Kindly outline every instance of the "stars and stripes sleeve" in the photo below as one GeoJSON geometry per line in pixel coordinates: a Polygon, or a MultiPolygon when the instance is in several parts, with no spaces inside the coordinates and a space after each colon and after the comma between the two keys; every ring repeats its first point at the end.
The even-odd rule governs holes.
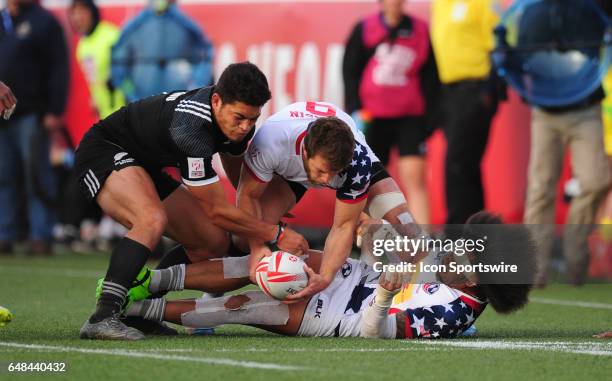
{"type": "Polygon", "coordinates": [[[483,310],[485,306],[472,303],[474,302],[461,297],[449,303],[424,307],[410,308],[396,313],[405,313],[405,330],[406,338],[428,338],[432,339],[441,338],[454,338],[470,327],[483,310]]]}
{"type": "Polygon", "coordinates": [[[361,201],[367,197],[370,183],[372,167],[372,162],[366,147],[360,143],[356,142],[353,158],[349,168],[339,174],[344,180],[343,185],[337,189],[336,198],[342,202],[351,203],[356,203],[361,201]]]}

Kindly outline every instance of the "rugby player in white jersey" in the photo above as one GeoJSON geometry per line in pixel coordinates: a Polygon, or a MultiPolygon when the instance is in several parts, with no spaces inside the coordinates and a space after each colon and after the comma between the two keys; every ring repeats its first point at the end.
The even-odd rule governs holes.
{"type": "MultiPolygon", "coordinates": [[[[458,336],[472,325],[489,303],[496,312],[508,313],[518,310],[527,303],[533,275],[534,245],[526,228],[522,226],[502,226],[500,219],[486,212],[480,212],[470,218],[464,231],[490,236],[482,254],[468,253],[470,264],[513,263],[521,268],[521,275],[514,278],[516,284],[498,284],[499,274],[481,273],[455,273],[447,270],[434,273],[413,273],[409,282],[403,283],[399,273],[380,273],[364,263],[350,258],[345,261],[329,286],[309,299],[288,305],[268,297],[262,291],[250,291],[237,295],[213,299],[206,298],[176,301],[153,299],[134,302],[127,310],[127,314],[159,321],[164,320],[194,328],[218,326],[224,324],[243,324],[290,336],[325,336],[387,338],[452,338],[458,336]]],[[[187,288],[212,292],[227,291],[241,287],[249,283],[245,266],[247,258],[224,258],[187,265],[182,271],[154,270],[145,286],[148,292],[175,291],[187,288]]],[[[453,254],[438,252],[421,259],[432,264],[447,264],[458,259],[453,254]]],[[[321,266],[322,257],[321,252],[310,251],[306,263],[315,270],[321,266]]]]}
{"type": "MultiPolygon", "coordinates": [[[[379,160],[368,146],[362,133],[358,131],[351,117],[333,104],[324,102],[298,102],[285,107],[267,119],[256,133],[245,155],[237,195],[238,207],[267,222],[276,223],[293,208],[309,187],[328,187],[336,190],[333,224],[325,242],[323,259],[318,274],[308,267],[309,284],[305,289],[289,299],[296,300],[307,298],[323,290],[330,284],[350,253],[359,217],[363,210],[374,218],[381,218],[399,227],[404,235],[418,235],[418,229],[410,214],[404,197],[396,182],[390,177],[379,160]]],[[[247,243],[238,241],[238,247],[251,253],[249,265],[250,275],[253,280],[255,266],[264,255],[270,255],[270,250],[263,242],[252,239],[247,243]]]]}

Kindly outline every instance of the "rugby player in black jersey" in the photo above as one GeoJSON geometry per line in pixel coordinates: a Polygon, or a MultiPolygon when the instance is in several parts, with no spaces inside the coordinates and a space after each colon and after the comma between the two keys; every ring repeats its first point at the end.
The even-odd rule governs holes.
{"type": "MultiPolygon", "coordinates": [[[[265,75],[253,64],[245,62],[230,65],[222,74],[216,86],[149,97],[129,104],[93,126],[82,139],[76,154],[76,168],[81,186],[89,199],[95,200],[104,212],[127,227],[129,231],[113,250],[96,309],[80,330],[80,338],[97,339],[136,340],[144,338],[143,333],[122,323],[118,317],[128,289],[164,233],[181,244],[172,254],[192,262],[226,255],[230,242],[229,233],[276,244],[282,249],[300,255],[308,250],[308,242],[296,232],[257,219],[229,203],[212,165],[212,155],[219,152],[225,171],[236,187],[243,155],[262,107],[271,97],[265,75]],[[161,170],[170,166],[180,168],[183,186],[161,170]]],[[[174,264],[177,258],[170,258],[166,264],[174,264]]]]}

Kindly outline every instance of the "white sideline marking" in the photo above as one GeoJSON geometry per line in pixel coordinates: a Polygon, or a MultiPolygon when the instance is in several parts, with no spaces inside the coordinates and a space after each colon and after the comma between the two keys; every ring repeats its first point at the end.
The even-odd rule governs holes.
{"type": "Polygon", "coordinates": [[[599,303],[567,300],[556,299],[535,297],[531,297],[529,302],[534,302],[536,303],[576,307],[592,308],[607,309],[612,309],[612,304],[599,303]]]}
{"type": "Polygon", "coordinates": [[[366,353],[377,352],[403,352],[426,351],[435,351],[435,348],[421,348],[411,347],[409,348],[322,348],[288,348],[284,349],[256,348],[232,349],[223,349],[223,348],[211,350],[204,350],[183,348],[165,349],[161,348],[147,349],[146,352],[157,352],[161,353],[168,352],[185,352],[189,353],[208,352],[233,353],[248,352],[255,352],[259,353],[270,352],[306,352],[310,353],[317,352],[346,352],[355,353],[362,352],[366,353]]]}
{"type": "Polygon", "coordinates": [[[0,342],[0,346],[45,351],[56,351],[82,353],[128,357],[146,358],[171,361],[179,361],[200,363],[248,368],[289,371],[306,369],[302,367],[281,365],[277,364],[217,358],[194,357],[173,355],[166,355],[119,349],[92,349],[71,347],[30,344],[26,344],[7,342],[0,342]]]}
{"type": "Polygon", "coordinates": [[[104,276],[104,270],[96,271],[90,271],[77,269],[63,268],[50,268],[40,267],[32,266],[34,267],[16,266],[9,265],[0,267],[0,271],[25,273],[30,274],[36,273],[56,275],[61,276],[79,278],[98,278],[104,276]]]}
{"type": "Polygon", "coordinates": [[[570,353],[577,354],[583,354],[601,356],[612,356],[612,343],[580,342],[513,342],[469,340],[471,341],[451,341],[447,340],[439,341],[420,341],[409,341],[412,343],[416,343],[425,345],[475,349],[519,350],[535,350],[570,353]]]}

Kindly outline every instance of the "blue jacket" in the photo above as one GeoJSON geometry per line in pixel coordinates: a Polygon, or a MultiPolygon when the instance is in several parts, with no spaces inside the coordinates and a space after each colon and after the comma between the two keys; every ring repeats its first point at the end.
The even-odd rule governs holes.
{"type": "Polygon", "coordinates": [[[164,12],[158,15],[152,8],[147,8],[126,24],[117,43],[112,50],[112,81],[114,86],[122,89],[129,102],[166,91],[192,89],[212,84],[212,68],[213,48],[199,27],[187,17],[173,4],[164,12]]]}
{"type": "Polygon", "coordinates": [[[23,7],[18,17],[12,18],[6,8],[0,12],[0,81],[4,82],[13,90],[19,102],[15,114],[36,113],[40,115],[48,113],[59,115],[63,114],[67,99],[69,76],[69,68],[67,48],[63,30],[58,22],[49,12],[37,5],[23,7]]]}

